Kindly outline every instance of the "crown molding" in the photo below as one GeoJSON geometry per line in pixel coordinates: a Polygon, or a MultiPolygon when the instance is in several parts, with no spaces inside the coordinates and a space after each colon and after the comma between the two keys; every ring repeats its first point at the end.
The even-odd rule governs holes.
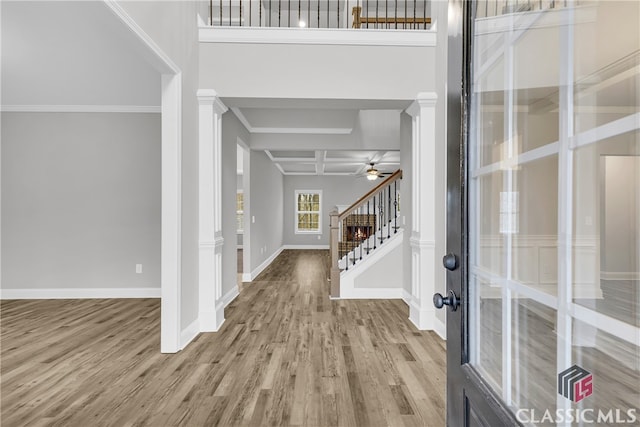
{"type": "Polygon", "coordinates": [[[1,112],[23,112],[46,113],[161,113],[161,106],[146,106],[124,105],[1,105],[1,112]]]}

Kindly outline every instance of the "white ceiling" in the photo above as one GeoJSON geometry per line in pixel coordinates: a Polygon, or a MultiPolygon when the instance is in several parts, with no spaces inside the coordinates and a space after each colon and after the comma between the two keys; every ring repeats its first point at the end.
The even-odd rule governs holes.
{"type": "Polygon", "coordinates": [[[381,173],[396,171],[400,166],[400,114],[403,108],[397,102],[391,103],[363,101],[333,102],[330,106],[319,100],[294,100],[290,103],[282,100],[260,101],[248,100],[244,103],[237,99],[232,101],[231,109],[252,135],[251,140],[252,149],[264,151],[284,175],[363,175],[373,162],[381,173]]]}
{"type": "Polygon", "coordinates": [[[375,163],[375,168],[381,173],[391,173],[400,168],[400,152],[396,150],[381,151],[357,150],[264,150],[269,157],[284,175],[344,175],[359,176],[365,174],[371,163],[375,163]]]}
{"type": "Polygon", "coordinates": [[[160,106],[160,75],[143,57],[132,41],[132,34],[102,1],[3,1],[1,19],[1,48],[2,106],[72,105],[101,105],[160,106]]]}

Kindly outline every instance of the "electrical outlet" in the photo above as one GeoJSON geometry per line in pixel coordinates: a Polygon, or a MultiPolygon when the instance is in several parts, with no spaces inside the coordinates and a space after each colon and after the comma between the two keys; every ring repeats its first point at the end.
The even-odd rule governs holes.
{"type": "Polygon", "coordinates": [[[142,264],[136,264],[136,266],[135,270],[137,274],[142,274],[142,264]]]}
{"type": "Polygon", "coordinates": [[[321,235],[318,235],[317,238],[319,240],[321,240],[321,235]]]}

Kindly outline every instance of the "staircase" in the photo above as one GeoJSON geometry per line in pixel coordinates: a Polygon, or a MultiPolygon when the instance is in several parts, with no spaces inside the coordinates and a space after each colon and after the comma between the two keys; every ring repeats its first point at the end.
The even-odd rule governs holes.
{"type": "Polygon", "coordinates": [[[400,209],[399,181],[402,177],[402,171],[398,170],[375,187],[341,213],[336,209],[330,213],[330,238],[331,298],[352,297],[345,294],[345,290],[341,284],[346,279],[353,281],[353,271],[361,270],[381,261],[382,257],[401,245],[403,231],[399,223],[400,209]]]}

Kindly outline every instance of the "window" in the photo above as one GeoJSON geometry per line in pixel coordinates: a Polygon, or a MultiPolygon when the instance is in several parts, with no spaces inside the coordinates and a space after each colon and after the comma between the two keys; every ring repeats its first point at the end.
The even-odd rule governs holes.
{"type": "Polygon", "coordinates": [[[236,218],[237,230],[237,234],[243,234],[243,227],[244,215],[243,217],[244,209],[244,203],[243,194],[242,190],[238,190],[236,197],[236,218]]]}
{"type": "Polygon", "coordinates": [[[322,192],[319,190],[295,190],[296,204],[296,214],[295,233],[310,233],[321,234],[321,198],[322,192]]]}

